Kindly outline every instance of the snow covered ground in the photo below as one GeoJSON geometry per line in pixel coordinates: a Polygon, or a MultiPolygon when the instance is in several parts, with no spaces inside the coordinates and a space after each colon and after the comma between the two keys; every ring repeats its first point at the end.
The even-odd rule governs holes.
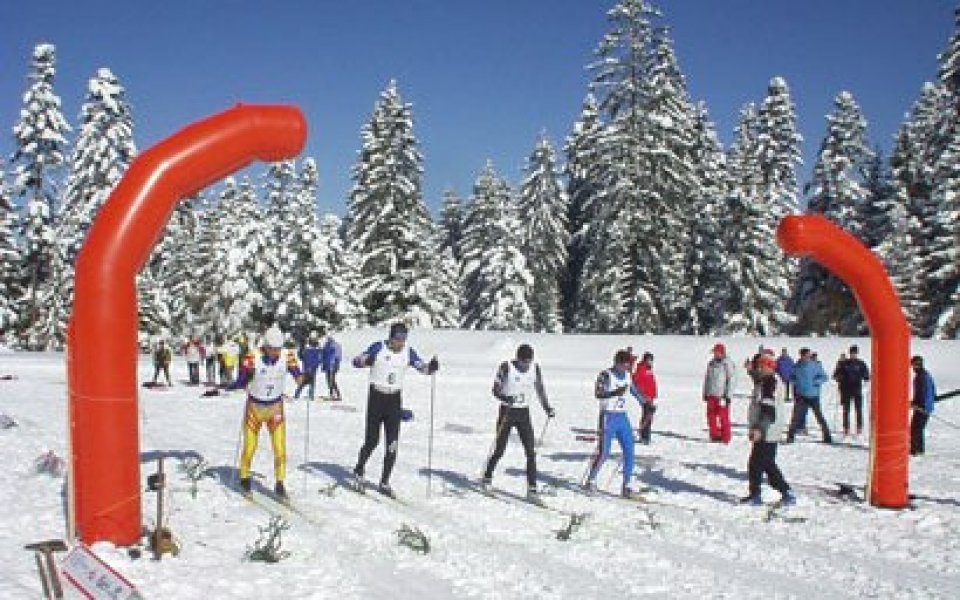
{"type": "MultiPolygon", "coordinates": [[[[290,528],[281,539],[290,557],[274,565],[243,560],[271,514],[237,495],[234,480],[242,394],[200,398],[200,390],[183,384],[187,368],[180,358],[174,363],[174,388],[140,393],[142,478],[155,471],[157,456],[165,456],[171,489],[168,525],[183,548],[178,557],[132,559],[125,550],[98,543],[96,552],[137,585],[145,598],[590,598],[615,597],[704,598],[956,598],[960,593],[960,428],[960,398],[943,402],[928,427],[928,455],[911,461],[910,476],[916,509],[892,511],[837,500],[822,491],[842,482],[863,485],[869,456],[863,440],[824,446],[811,418],[811,436],[780,448],[779,464],[799,495],[799,505],[784,515],[806,521],[764,520],[766,508],[736,506],[735,500],[746,492],[745,398],[735,399],[733,444],[708,444],[699,389],[713,339],[684,337],[562,336],[413,330],[409,341],[423,356],[440,355],[436,389],[432,491],[427,497],[426,463],[430,423],[430,378],[409,372],[404,404],[415,412],[415,420],[403,425],[399,458],[392,482],[405,504],[335,488],[330,496],[319,492],[348,476],[361,443],[367,373],[347,366],[340,374],[345,403],[288,403],[289,490],[301,514],[287,513],[290,528]],[[576,488],[594,445],[576,439],[576,428],[591,429],[597,418],[591,391],[596,372],[609,365],[614,350],[627,345],[653,352],[661,393],[652,446],[638,446],[637,478],[658,491],[646,495],[656,503],[636,504],[605,496],[585,497],[576,488]],[[496,406],[489,393],[495,367],[524,341],[533,345],[557,414],[538,453],[542,483],[556,494],[545,498],[555,512],[510,499],[525,490],[522,446],[513,438],[493,483],[506,493],[493,500],[469,490],[465,481],[478,478],[492,441],[496,406]],[[404,524],[424,531],[432,548],[425,556],[399,544],[397,532],[404,524]],[[177,468],[186,458],[199,456],[209,464],[211,476],[200,479],[194,498],[187,475],[177,468]],[[566,542],[556,537],[570,522],[569,513],[589,514],[566,542]]],[[[0,598],[39,598],[41,593],[32,555],[22,549],[25,543],[64,536],[64,479],[36,473],[35,460],[49,450],[66,458],[66,380],[63,354],[3,353],[0,374],[17,376],[0,382],[0,411],[20,424],[0,431],[0,575],[0,598]]],[[[858,342],[869,363],[869,339],[725,339],[738,366],[761,342],[772,348],[810,346],[819,352],[828,370],[851,342],[858,342]]],[[[940,392],[960,387],[960,343],[915,341],[913,352],[925,355],[940,392]]],[[[254,465],[265,488],[273,485],[271,450],[264,431],[254,465]]],[[[369,330],[342,334],[345,355],[354,356],[384,332],[369,330]]],[[[823,406],[832,426],[837,426],[836,394],[828,392],[823,406]]],[[[156,495],[144,493],[144,520],[152,528],[156,495]]],[[[608,463],[599,481],[616,490],[615,460],[608,463]]],[[[379,476],[382,447],[367,465],[370,478],[379,476]]],[[[147,356],[139,362],[142,381],[153,375],[147,356]]],[[[538,434],[545,417],[536,406],[532,410],[538,434]]],[[[766,501],[778,495],[765,487],[766,501]]]]}

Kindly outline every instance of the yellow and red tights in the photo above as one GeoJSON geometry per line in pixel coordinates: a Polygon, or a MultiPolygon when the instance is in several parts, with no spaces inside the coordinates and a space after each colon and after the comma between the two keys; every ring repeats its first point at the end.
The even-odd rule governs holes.
{"type": "Polygon", "coordinates": [[[258,445],[259,435],[262,426],[266,425],[270,435],[274,458],[275,479],[282,482],[285,478],[286,464],[285,420],[282,399],[267,405],[248,400],[246,404],[243,434],[243,447],[240,465],[240,478],[250,478],[251,464],[258,445]]]}

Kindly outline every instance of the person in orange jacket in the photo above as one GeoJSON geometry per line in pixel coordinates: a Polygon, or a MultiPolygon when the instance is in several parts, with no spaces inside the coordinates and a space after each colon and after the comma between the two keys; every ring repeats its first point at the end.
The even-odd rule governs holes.
{"type": "Polygon", "coordinates": [[[642,412],[638,427],[639,438],[641,443],[650,445],[652,422],[656,409],[655,401],[657,397],[657,383],[653,368],[654,355],[650,352],[645,352],[637,364],[632,376],[635,387],[649,400],[642,405],[642,412]]]}

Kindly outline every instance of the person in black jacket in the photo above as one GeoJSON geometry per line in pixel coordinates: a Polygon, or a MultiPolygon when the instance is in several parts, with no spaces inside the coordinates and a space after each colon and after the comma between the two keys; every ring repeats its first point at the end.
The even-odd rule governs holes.
{"type": "Polygon", "coordinates": [[[922,456],[925,450],[924,437],[924,429],[933,411],[936,397],[936,389],[933,379],[924,366],[924,359],[920,356],[914,356],[911,360],[911,365],[914,371],[913,387],[911,427],[910,452],[912,456],[922,456]]]}
{"type": "Polygon", "coordinates": [[[848,357],[839,361],[832,376],[838,383],[842,408],[843,432],[845,436],[850,434],[850,408],[853,403],[856,419],[856,434],[861,435],[863,428],[863,382],[868,381],[870,377],[869,370],[865,362],[859,358],[857,345],[853,345],[849,349],[848,357]]]}

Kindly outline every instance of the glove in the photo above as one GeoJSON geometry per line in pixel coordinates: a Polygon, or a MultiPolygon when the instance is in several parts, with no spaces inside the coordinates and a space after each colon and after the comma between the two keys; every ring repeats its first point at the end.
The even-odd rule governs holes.
{"type": "Polygon", "coordinates": [[[436,356],[430,360],[427,366],[427,374],[433,374],[439,370],[439,362],[436,356]]]}
{"type": "Polygon", "coordinates": [[[613,393],[614,396],[620,396],[624,394],[628,391],[629,387],[626,385],[622,385],[614,390],[613,393]]]}
{"type": "Polygon", "coordinates": [[[554,418],[556,414],[556,411],[551,407],[546,408],[546,413],[549,418],[554,418]]]}
{"type": "Polygon", "coordinates": [[[731,403],[731,399],[728,397],[723,397],[722,400],[725,406],[729,407],[731,403]]]}

